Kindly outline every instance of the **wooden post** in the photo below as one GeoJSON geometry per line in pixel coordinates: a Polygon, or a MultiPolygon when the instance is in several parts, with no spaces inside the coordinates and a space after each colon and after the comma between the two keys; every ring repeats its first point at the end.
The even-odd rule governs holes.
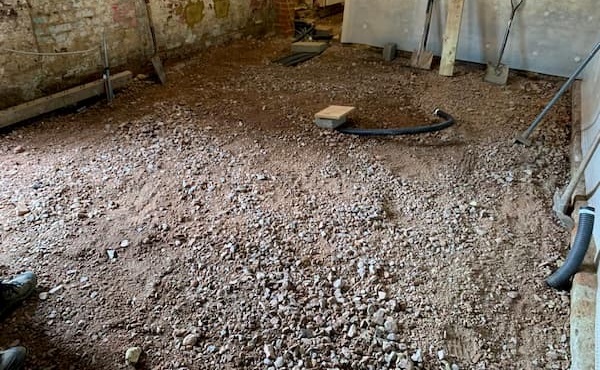
{"type": "Polygon", "coordinates": [[[456,53],[464,5],[464,0],[449,0],[446,26],[444,31],[443,38],[442,52],[440,65],[439,74],[443,76],[453,76],[454,63],[456,58],[456,53]]]}

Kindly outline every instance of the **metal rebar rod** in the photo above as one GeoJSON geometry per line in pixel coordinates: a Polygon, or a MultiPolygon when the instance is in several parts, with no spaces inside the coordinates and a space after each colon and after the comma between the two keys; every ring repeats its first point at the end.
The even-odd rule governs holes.
{"type": "Polygon", "coordinates": [[[102,39],[103,64],[104,65],[103,78],[104,80],[107,100],[110,104],[114,98],[114,93],[111,82],[110,77],[110,69],[108,52],[108,48],[106,38],[104,33],[102,39]]]}
{"type": "Polygon", "coordinates": [[[573,194],[582,176],[588,165],[595,153],[597,149],[600,144],[600,131],[596,136],[591,146],[581,162],[578,168],[565,189],[560,199],[560,208],[564,213],[569,208],[571,203],[573,194]]]}
{"type": "Polygon", "coordinates": [[[501,48],[496,66],[496,70],[498,70],[500,66],[508,41],[508,39],[511,29],[514,17],[515,17],[516,13],[521,5],[522,5],[524,0],[522,0],[516,5],[515,6],[512,0],[511,1],[511,15],[508,22],[505,32],[501,48]]]}
{"type": "Polygon", "coordinates": [[[545,116],[555,104],[564,93],[573,83],[579,75],[594,57],[600,49],[600,41],[592,51],[573,73],[542,111],[535,119],[527,129],[520,135],[516,138],[516,142],[526,145],[531,144],[528,138],[545,116]]]}

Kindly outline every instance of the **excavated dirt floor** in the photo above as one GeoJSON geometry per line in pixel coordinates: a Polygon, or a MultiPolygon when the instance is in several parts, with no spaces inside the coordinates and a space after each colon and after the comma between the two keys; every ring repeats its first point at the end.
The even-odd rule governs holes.
{"type": "Polygon", "coordinates": [[[568,339],[569,295],[546,288],[544,280],[565,257],[568,235],[551,215],[552,194],[567,181],[570,100],[564,97],[535,134],[532,147],[513,146],[513,137],[530,123],[563,81],[512,73],[507,87],[483,83],[484,66],[459,64],[454,78],[409,68],[405,57],[386,64],[375,49],[335,44],[318,57],[294,68],[269,63],[286,53],[287,39],[243,40],[209,50],[182,63],[167,63],[169,85],[164,87],[142,78],[118,95],[111,107],[102,102],[48,116],[0,133],[0,272],[5,278],[27,269],[40,275],[37,292],[0,324],[0,347],[21,343],[30,349],[26,369],[125,369],[125,350],[136,345],[144,350],[138,369],[326,369],[566,369],[569,364],[568,339]],[[312,115],[331,104],[356,105],[351,124],[366,127],[399,127],[433,122],[432,110],[438,107],[455,116],[457,124],[441,132],[412,136],[380,138],[353,137],[315,127],[312,115]]]}

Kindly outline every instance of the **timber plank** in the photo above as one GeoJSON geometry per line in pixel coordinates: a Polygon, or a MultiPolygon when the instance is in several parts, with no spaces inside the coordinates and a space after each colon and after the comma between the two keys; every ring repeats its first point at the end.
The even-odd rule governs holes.
{"type": "Polygon", "coordinates": [[[439,74],[443,76],[453,76],[454,64],[456,57],[456,53],[461,24],[464,5],[464,0],[449,0],[446,26],[444,31],[443,38],[442,52],[440,65],[439,74]]]}
{"type": "MultiPolygon", "coordinates": [[[[104,81],[101,79],[34,100],[0,111],[0,128],[6,127],[11,125],[64,107],[92,97],[104,94],[104,81]]],[[[132,71],[125,71],[111,76],[112,87],[115,89],[123,88],[132,78],[132,71]]]]}

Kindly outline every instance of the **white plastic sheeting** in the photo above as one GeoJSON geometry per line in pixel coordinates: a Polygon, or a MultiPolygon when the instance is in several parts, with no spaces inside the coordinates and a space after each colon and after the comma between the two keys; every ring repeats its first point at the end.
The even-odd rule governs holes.
{"type": "MultiPolygon", "coordinates": [[[[587,153],[595,137],[600,134],[600,54],[591,63],[585,73],[582,85],[582,152],[587,153]]],[[[585,174],[586,192],[594,195],[587,201],[590,205],[596,208],[597,214],[600,209],[600,152],[596,152],[589,165],[585,174]]],[[[595,358],[596,368],[600,368],[600,324],[600,301],[599,303],[600,295],[597,291],[596,298],[596,315],[595,336],[595,358]]],[[[600,249],[600,217],[596,217],[594,228],[594,239],[597,250],[596,262],[598,260],[598,252],[600,249]]],[[[598,275],[598,287],[600,287],[600,273],[598,275]]]]}
{"type": "MultiPolygon", "coordinates": [[[[593,47],[600,37],[600,6],[597,0],[525,0],[514,20],[503,62],[512,68],[560,76],[568,76],[593,47]]],[[[411,51],[417,48],[423,29],[427,0],[346,0],[342,37],[342,42],[381,46],[389,42],[395,42],[400,50],[411,51]]],[[[510,0],[465,0],[465,4],[456,59],[480,63],[496,62],[511,10],[510,0]]],[[[440,56],[442,35],[445,25],[446,11],[448,0],[435,0],[428,49],[440,56]]]]}
{"type": "MultiPolygon", "coordinates": [[[[582,153],[587,153],[595,137],[600,134],[600,55],[597,55],[595,59],[590,64],[584,75],[582,86],[582,153]]],[[[586,191],[594,196],[588,202],[593,206],[600,211],[600,151],[597,151],[590,163],[585,174],[586,191]]],[[[594,228],[594,241],[600,251],[600,217],[596,217],[594,228]]]]}

